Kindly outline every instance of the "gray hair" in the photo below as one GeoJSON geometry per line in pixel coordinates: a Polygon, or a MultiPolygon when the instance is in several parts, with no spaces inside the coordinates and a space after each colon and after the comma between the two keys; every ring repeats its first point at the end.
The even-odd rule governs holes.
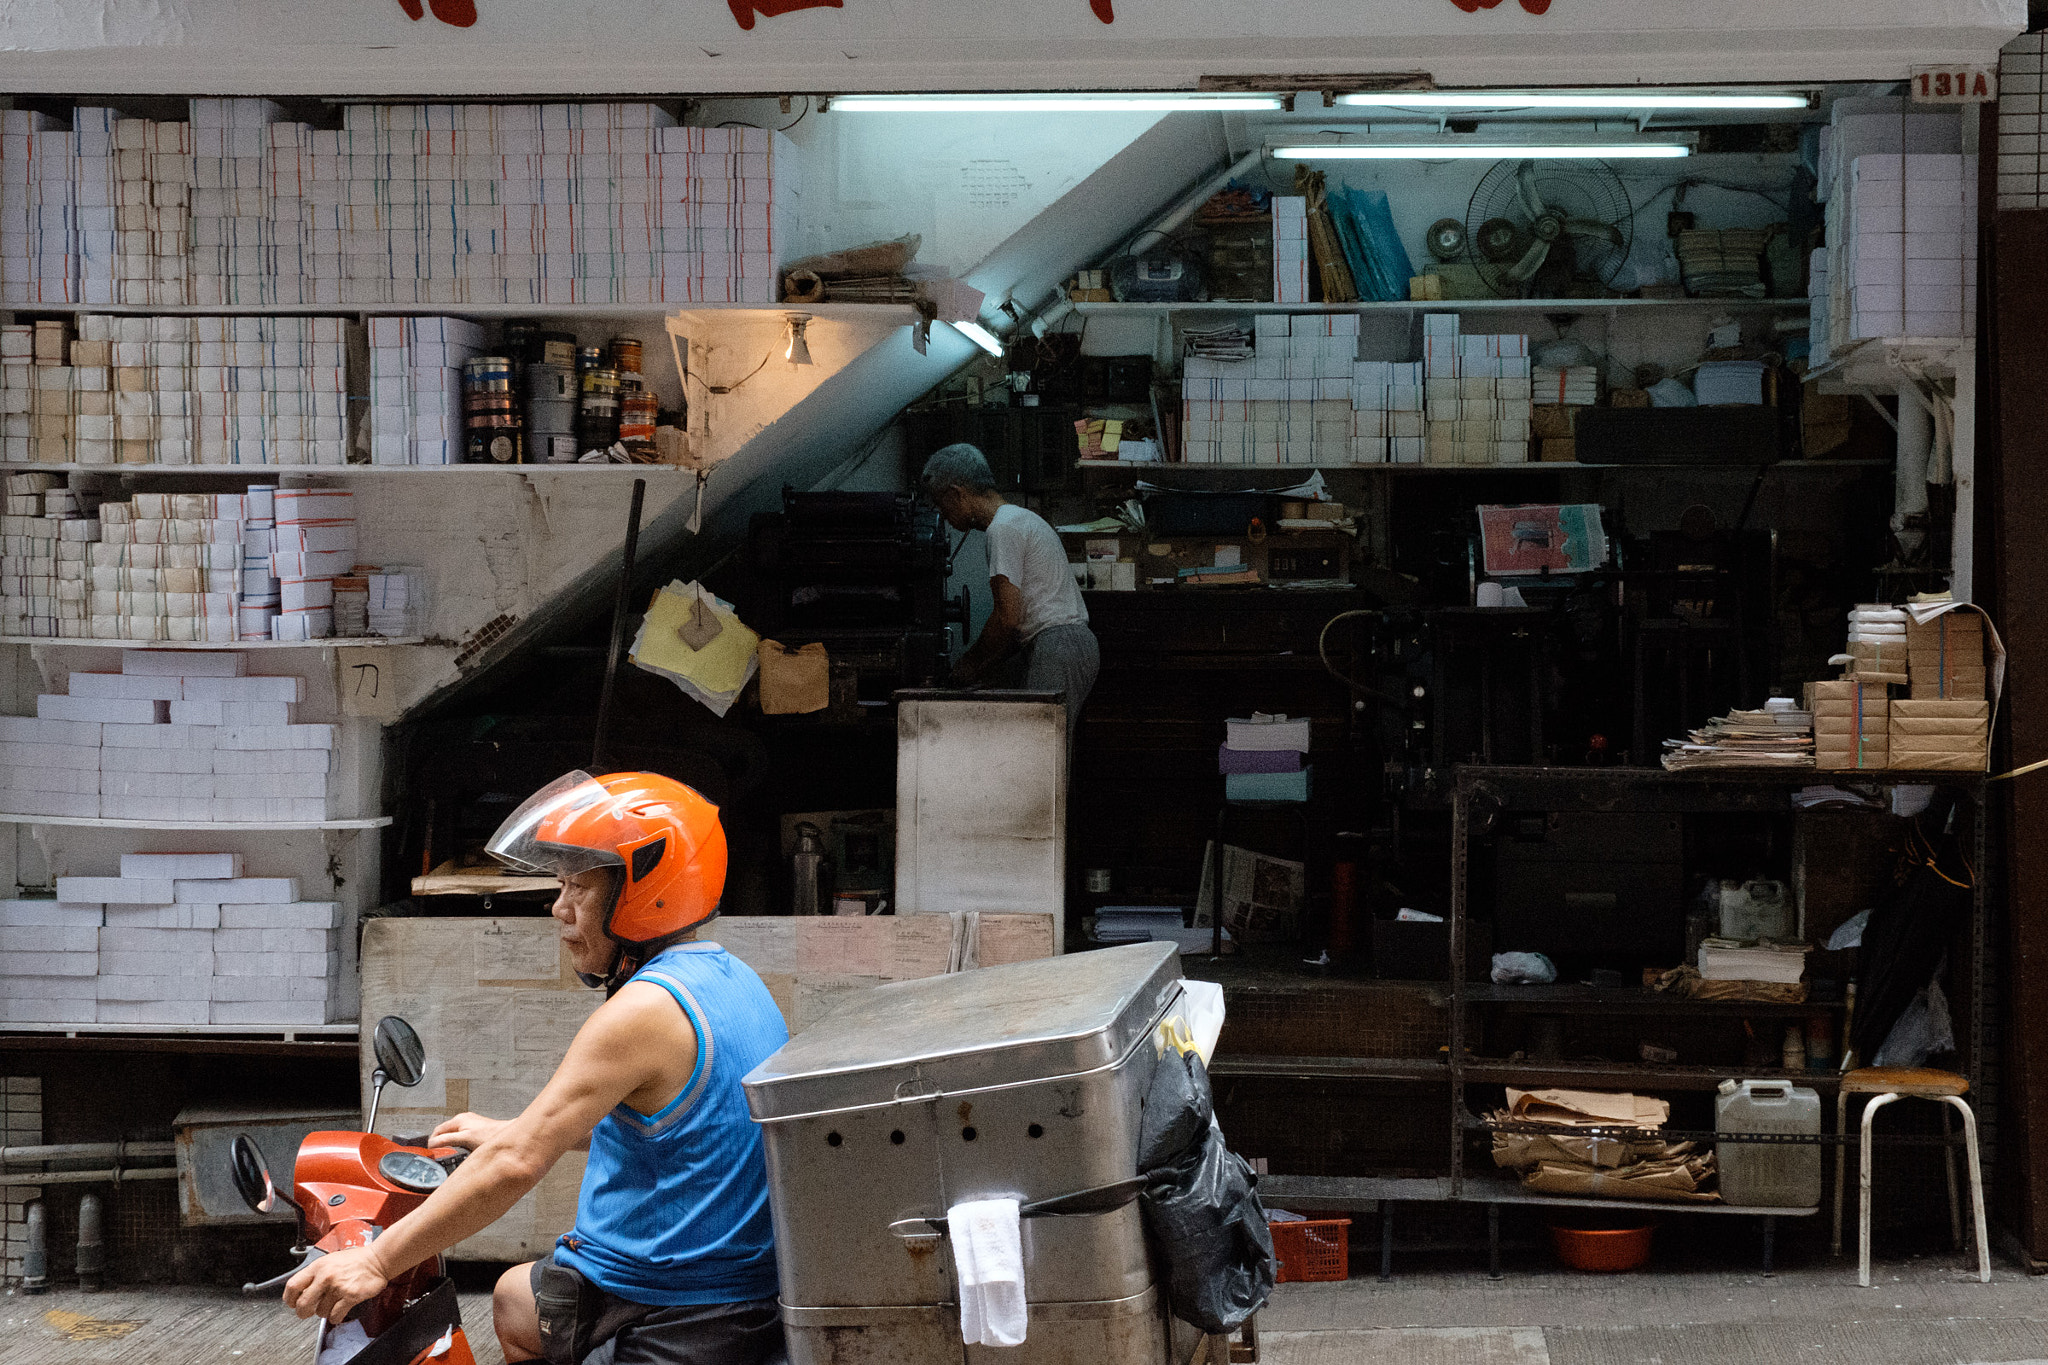
{"type": "Polygon", "coordinates": [[[946,488],[957,487],[975,495],[995,490],[995,480],[986,458],[981,450],[969,443],[956,443],[944,447],[934,453],[924,467],[919,484],[927,496],[934,498],[946,488]]]}

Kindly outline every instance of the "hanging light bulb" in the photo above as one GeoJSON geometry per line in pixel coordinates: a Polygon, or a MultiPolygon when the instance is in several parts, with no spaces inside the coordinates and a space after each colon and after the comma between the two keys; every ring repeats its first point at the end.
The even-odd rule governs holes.
{"type": "Polygon", "coordinates": [[[806,341],[805,332],[812,315],[807,313],[789,313],[784,315],[786,338],[784,357],[793,366],[809,366],[814,363],[806,341]]]}

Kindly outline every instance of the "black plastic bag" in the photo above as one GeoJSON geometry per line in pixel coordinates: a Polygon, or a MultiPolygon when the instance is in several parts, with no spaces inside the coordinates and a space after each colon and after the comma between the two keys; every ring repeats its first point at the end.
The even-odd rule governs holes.
{"type": "Polygon", "coordinates": [[[1256,1176],[1244,1160],[1228,1150],[1214,1113],[1206,1071],[1198,1056],[1170,1051],[1160,1060],[1147,1095],[1139,1142],[1139,1167],[1151,1180],[1141,1197],[1141,1212],[1157,1251],[1166,1264],[1169,1302],[1175,1316],[1212,1335],[1232,1333],[1264,1305],[1275,1284],[1277,1269],[1266,1212],[1255,1191],[1256,1176]]]}

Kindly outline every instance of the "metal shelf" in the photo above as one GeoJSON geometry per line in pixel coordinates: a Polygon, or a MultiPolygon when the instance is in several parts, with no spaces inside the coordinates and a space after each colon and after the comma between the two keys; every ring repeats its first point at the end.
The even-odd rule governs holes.
{"type": "Polygon", "coordinates": [[[316,821],[239,822],[79,817],[0,812],[0,824],[116,829],[199,831],[223,834],[255,832],[306,831],[318,830],[358,831],[382,828],[392,823],[392,816],[316,821]]]}
{"type": "Polygon", "coordinates": [[[1560,312],[1567,311],[1689,309],[1810,312],[1810,299],[1689,298],[1667,299],[1566,299],[1410,300],[1298,304],[1249,301],[1155,302],[1079,302],[1073,306],[1080,315],[1154,316],[1181,313],[1232,314],[1284,313],[1293,314],[1320,314],[1436,312],[1560,312]]]}
{"type": "Polygon", "coordinates": [[[412,646],[426,643],[426,636],[391,637],[374,636],[356,637],[332,637],[303,641],[263,640],[228,642],[177,641],[0,635],[0,645],[16,645],[145,650],[222,651],[298,649],[323,649],[412,646]]]}
{"type": "Polygon", "coordinates": [[[1687,999],[1645,988],[1604,988],[1572,984],[1480,985],[1467,987],[1464,997],[1467,1004],[1496,1005],[1520,1011],[1628,1015],[1664,1014],[1731,1017],[1798,1016],[1844,1010],[1842,1001],[1774,1002],[1687,999]]]}
{"type": "MultiPolygon", "coordinates": [[[[1134,474],[1172,472],[1293,472],[1299,474],[1322,471],[1353,471],[1415,474],[1527,472],[1569,473],[1576,470],[1631,471],[1669,475],[1677,474],[1728,473],[1751,479],[1758,473],[1757,464],[1606,464],[1572,461],[1533,461],[1478,465],[1454,464],[1416,464],[1325,462],[1304,465],[1161,462],[1076,461],[1076,468],[1082,471],[1126,470],[1134,474]]],[[[1767,470],[1810,471],[1891,467],[1891,460],[1857,459],[1853,460],[1782,460],[1766,466],[1767,470]]]]}

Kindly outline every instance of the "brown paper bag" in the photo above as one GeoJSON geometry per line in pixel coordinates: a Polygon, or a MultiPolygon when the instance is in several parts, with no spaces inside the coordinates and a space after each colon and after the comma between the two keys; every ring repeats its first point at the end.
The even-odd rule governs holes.
{"type": "Polygon", "coordinates": [[[793,650],[776,641],[763,639],[757,649],[760,679],[760,706],[765,715],[808,714],[824,710],[830,705],[830,661],[824,644],[815,642],[793,650]]]}

